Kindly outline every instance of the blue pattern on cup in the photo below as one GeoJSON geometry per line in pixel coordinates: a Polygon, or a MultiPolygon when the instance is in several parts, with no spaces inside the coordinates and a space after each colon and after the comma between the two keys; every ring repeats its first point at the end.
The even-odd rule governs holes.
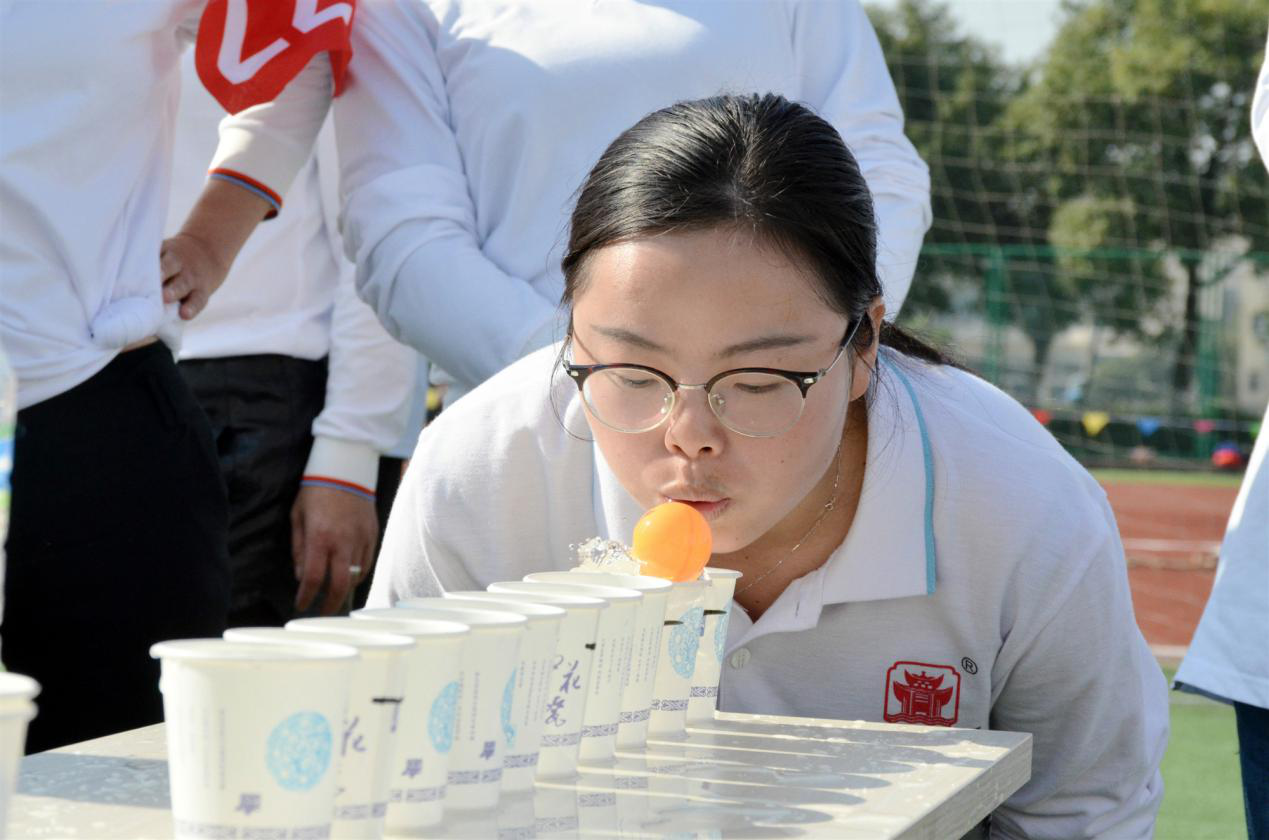
{"type": "Polygon", "coordinates": [[[318,712],[304,711],[293,714],[275,726],[267,739],[266,750],[266,767],[283,790],[294,791],[307,791],[317,785],[331,765],[333,737],[331,726],[325,717],[318,712]]]}
{"type": "Polygon", "coordinates": [[[505,686],[502,699],[500,714],[501,725],[508,750],[513,747],[517,732],[511,718],[512,707],[517,670],[513,670],[505,686]]]}
{"type": "Polygon", "coordinates": [[[456,680],[441,689],[431,706],[428,725],[428,732],[432,743],[437,752],[443,754],[448,753],[453,744],[460,696],[460,685],[456,680]]]}
{"type": "Polygon", "coordinates": [[[682,677],[689,678],[693,675],[697,653],[703,628],[704,617],[702,608],[694,608],[685,612],[680,618],[681,624],[673,626],[668,645],[668,650],[672,667],[682,677]]]}

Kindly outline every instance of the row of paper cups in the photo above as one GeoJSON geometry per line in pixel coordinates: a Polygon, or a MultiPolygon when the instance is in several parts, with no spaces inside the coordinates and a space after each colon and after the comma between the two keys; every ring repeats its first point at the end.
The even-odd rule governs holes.
{"type": "Polygon", "coordinates": [[[659,578],[584,572],[543,572],[475,591],[403,601],[391,608],[358,610],[351,617],[298,619],[281,628],[237,628],[222,639],[161,642],[151,652],[161,660],[175,833],[182,837],[234,836],[365,837],[420,832],[450,813],[493,808],[502,794],[531,790],[535,779],[570,778],[579,764],[610,761],[616,749],[641,750],[649,735],[680,737],[687,722],[713,718],[729,607],[738,572],[709,569],[703,581],[672,584],[659,578]]]}

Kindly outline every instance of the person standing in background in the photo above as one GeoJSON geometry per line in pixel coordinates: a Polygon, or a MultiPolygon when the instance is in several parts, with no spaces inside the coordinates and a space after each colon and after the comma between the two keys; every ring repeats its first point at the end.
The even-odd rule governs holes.
{"type": "MultiPolygon", "coordinates": [[[[206,308],[184,328],[179,355],[181,372],[210,421],[229,500],[229,552],[231,575],[229,626],[280,625],[315,606],[328,615],[343,607],[351,590],[370,573],[382,525],[375,507],[380,495],[385,516],[400,477],[401,460],[379,457],[402,438],[415,386],[416,353],[388,336],[368,306],[358,299],[337,227],[338,175],[332,127],[324,127],[314,152],[285,197],[286,213],[257,229],[238,255],[228,277],[206,308]]],[[[206,164],[215,152],[221,108],[196,79],[191,54],[183,62],[181,103],[177,118],[174,173],[167,231],[177,231],[203,189],[206,164]]]]}
{"type": "MultiPolygon", "coordinates": [[[[1264,651],[1269,612],[1269,410],[1267,406],[1241,488],[1235,501],[1220,552],[1220,562],[1211,594],[1187,653],[1175,676],[1175,688],[1202,694],[1233,705],[1235,710],[1248,840],[1269,840],[1269,658],[1264,651]]],[[[1265,166],[1269,169],[1269,42],[1252,103],[1252,134],[1265,166]]]]}
{"type": "Polygon", "coordinates": [[[226,4],[215,0],[176,0],[108,4],[7,0],[0,9],[0,336],[18,382],[11,514],[6,546],[4,664],[42,684],[39,714],[28,729],[27,751],[35,752],[156,722],[163,717],[158,665],[148,652],[155,641],[220,634],[225,627],[228,599],[225,495],[206,418],[179,374],[172,355],[179,319],[196,315],[251,231],[271,209],[250,184],[283,193],[307,156],[338,85],[351,17],[314,20],[307,35],[295,29],[289,8],[252,1],[252,36],[285,42],[269,61],[201,77],[223,82],[250,118],[217,153],[218,165],[233,174],[209,184],[180,234],[163,249],[181,51],[197,37],[199,55],[234,58],[244,33],[228,25],[226,4]]]}
{"type": "Polygon", "coordinates": [[[350,68],[347,93],[334,105],[343,176],[345,239],[358,270],[358,288],[391,333],[432,360],[434,382],[451,382],[447,403],[522,356],[563,336],[556,319],[563,281],[558,267],[572,196],[607,144],[637,118],[678,101],[738,90],[776,91],[810,106],[836,127],[858,159],[880,219],[878,261],[889,317],[897,315],[913,276],[923,237],[931,222],[929,171],[903,132],[903,117],[878,41],[858,1],[725,3],[678,0],[584,4],[530,0],[384,0],[360,8],[352,42],[357,58],[350,68]]]}

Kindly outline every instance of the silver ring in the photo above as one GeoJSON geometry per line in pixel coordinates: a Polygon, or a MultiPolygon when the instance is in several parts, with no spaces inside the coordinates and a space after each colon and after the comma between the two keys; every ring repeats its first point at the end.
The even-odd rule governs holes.
{"type": "Polygon", "coordinates": [[[357,575],[361,573],[362,567],[358,565],[349,565],[349,571],[351,575],[357,575]]]}

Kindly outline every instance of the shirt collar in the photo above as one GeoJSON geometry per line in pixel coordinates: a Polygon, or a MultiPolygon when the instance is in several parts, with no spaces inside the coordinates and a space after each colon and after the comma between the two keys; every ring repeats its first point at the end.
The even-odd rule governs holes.
{"type": "Polygon", "coordinates": [[[859,502],[848,536],[821,569],[823,603],[841,603],[929,595],[935,591],[937,559],[933,525],[934,479],[932,452],[924,415],[911,378],[885,350],[877,356],[883,374],[880,387],[870,396],[867,463],[859,502]]]}

